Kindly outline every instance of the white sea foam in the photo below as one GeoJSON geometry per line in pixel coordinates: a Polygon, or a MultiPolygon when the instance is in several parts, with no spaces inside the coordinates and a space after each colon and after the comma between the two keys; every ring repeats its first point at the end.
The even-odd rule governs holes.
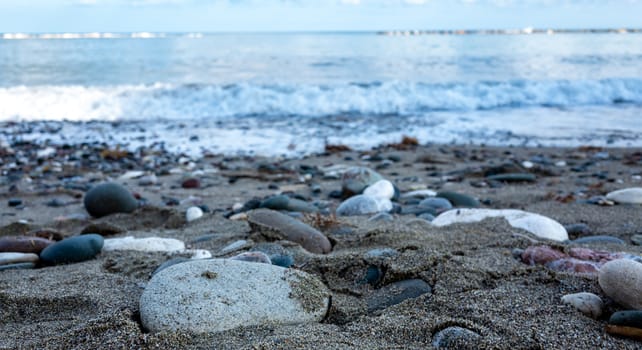
{"type": "Polygon", "coordinates": [[[168,84],[111,86],[103,87],[63,86],[8,87],[0,88],[0,121],[15,120],[70,120],[77,121],[100,120],[186,120],[254,116],[278,117],[287,116],[318,117],[340,115],[388,115],[413,116],[442,111],[469,111],[539,107],[570,108],[588,106],[642,105],[642,79],[610,79],[582,81],[543,81],[483,82],[460,84],[429,84],[391,81],[383,83],[359,84],[346,84],[331,86],[286,84],[264,85],[245,83],[229,85],[172,85],[168,84]]]}

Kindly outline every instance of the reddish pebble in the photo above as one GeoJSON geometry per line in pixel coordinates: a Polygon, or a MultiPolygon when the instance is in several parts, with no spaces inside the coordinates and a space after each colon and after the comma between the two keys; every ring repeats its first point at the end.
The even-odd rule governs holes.
{"type": "Polygon", "coordinates": [[[575,258],[583,260],[587,260],[599,262],[604,262],[609,261],[614,259],[614,254],[608,252],[602,251],[598,251],[586,248],[571,248],[569,251],[569,255],[575,258]]]}
{"type": "Polygon", "coordinates": [[[45,248],[50,245],[54,243],[54,241],[47,239],[38,237],[18,236],[6,236],[1,238],[0,239],[0,252],[9,252],[32,253],[38,254],[45,248]]]}
{"type": "Polygon", "coordinates": [[[544,265],[555,260],[557,260],[568,257],[565,253],[554,249],[548,246],[530,246],[521,254],[521,258],[523,262],[531,265],[539,264],[544,265]]]}
{"type": "Polygon", "coordinates": [[[185,188],[200,188],[200,182],[198,179],[194,178],[188,178],[182,182],[182,187],[185,188]]]}
{"type": "Polygon", "coordinates": [[[599,271],[599,267],[598,263],[574,258],[565,258],[549,262],[546,266],[555,271],[568,272],[580,273],[589,274],[594,274],[599,271]]]}

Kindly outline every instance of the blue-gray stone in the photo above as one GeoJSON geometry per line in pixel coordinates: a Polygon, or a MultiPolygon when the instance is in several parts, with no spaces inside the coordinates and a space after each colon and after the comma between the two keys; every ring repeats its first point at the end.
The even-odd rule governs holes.
{"type": "Polygon", "coordinates": [[[394,221],[394,217],[393,216],[389,214],[384,212],[385,213],[380,213],[376,214],[368,219],[368,221],[377,221],[392,222],[394,221]]]}
{"type": "Polygon", "coordinates": [[[447,191],[441,191],[436,194],[436,197],[446,198],[453,206],[463,208],[477,208],[481,206],[478,200],[470,196],[463,194],[455,192],[447,191]]]}
{"type": "Polygon", "coordinates": [[[277,196],[272,196],[262,201],[260,205],[261,208],[266,208],[276,210],[280,210],[298,212],[316,212],[319,210],[315,206],[307,202],[298,199],[292,198],[285,195],[275,195],[277,196]]]}
{"type": "Polygon", "coordinates": [[[431,287],[424,281],[420,279],[411,279],[392,283],[381,288],[375,291],[371,295],[366,298],[367,306],[369,312],[380,310],[400,303],[408,299],[415,298],[427,293],[431,293],[431,287]]]}
{"type": "Polygon", "coordinates": [[[642,310],[629,310],[625,311],[619,311],[612,314],[609,320],[609,324],[614,325],[630,327],[638,328],[642,328],[642,310]]]}
{"type": "Polygon", "coordinates": [[[418,218],[423,219],[427,221],[432,222],[435,218],[436,217],[432,214],[428,213],[425,213],[418,215],[418,218]]]}
{"type": "Polygon", "coordinates": [[[362,193],[366,187],[375,183],[378,181],[383,179],[383,176],[371,169],[363,167],[353,167],[344,173],[342,179],[342,190],[344,194],[353,195],[362,193]]]}
{"type": "Polygon", "coordinates": [[[97,234],[84,234],[86,235],[77,236],[65,239],[50,245],[43,250],[40,254],[41,261],[47,264],[57,264],[64,263],[79,262],[92,259],[101,251],[104,241],[103,237],[97,234]]]}
{"type": "Polygon", "coordinates": [[[287,268],[291,267],[294,263],[294,259],[292,256],[288,255],[275,254],[270,256],[271,261],[273,265],[275,265],[287,268]]]}
{"type": "Polygon", "coordinates": [[[430,197],[421,201],[418,205],[418,207],[423,208],[427,208],[431,209],[436,213],[440,213],[447,210],[451,209],[453,207],[450,201],[445,198],[439,197],[430,197]]]}
{"type": "Polygon", "coordinates": [[[364,279],[365,283],[367,283],[371,285],[376,285],[383,277],[383,273],[379,267],[370,265],[366,270],[366,273],[364,279]]]}
{"type": "Polygon", "coordinates": [[[486,177],[487,179],[492,181],[509,182],[532,182],[536,181],[536,177],[534,174],[526,173],[506,173],[502,174],[491,175],[486,177]]]}
{"type": "Polygon", "coordinates": [[[453,326],[441,330],[433,335],[433,340],[432,345],[436,348],[456,349],[467,348],[471,348],[478,343],[481,337],[480,335],[473,331],[462,327],[454,326],[453,326]]]}
{"type": "Polygon", "coordinates": [[[597,235],[595,236],[588,236],[579,238],[571,241],[571,243],[583,244],[590,243],[598,243],[621,244],[626,244],[626,242],[616,237],[605,235],[597,235]]]}
{"type": "Polygon", "coordinates": [[[93,187],[85,194],[84,201],[85,208],[89,214],[95,217],[100,217],[115,213],[132,213],[138,206],[138,202],[131,193],[131,192],[121,185],[114,183],[104,183],[93,187]]]}

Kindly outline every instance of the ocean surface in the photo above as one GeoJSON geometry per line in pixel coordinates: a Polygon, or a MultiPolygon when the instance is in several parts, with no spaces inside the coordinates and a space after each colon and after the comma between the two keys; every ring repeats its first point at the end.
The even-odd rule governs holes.
{"type": "Polygon", "coordinates": [[[411,36],[388,36],[371,33],[135,35],[101,38],[62,38],[0,36],[0,139],[48,140],[59,143],[105,142],[133,148],[145,145],[196,155],[204,151],[230,154],[299,155],[322,151],[326,143],[365,148],[400,140],[403,135],[417,137],[421,143],[470,143],[496,145],[581,145],[642,147],[642,34],[425,35],[411,36]]]}

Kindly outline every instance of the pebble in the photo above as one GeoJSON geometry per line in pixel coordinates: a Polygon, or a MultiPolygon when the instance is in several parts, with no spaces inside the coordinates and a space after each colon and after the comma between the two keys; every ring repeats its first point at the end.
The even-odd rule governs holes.
{"type": "Polygon", "coordinates": [[[427,220],[425,221],[432,222],[435,218],[435,216],[433,214],[429,213],[423,213],[416,216],[420,219],[427,220]]]}
{"type": "Polygon", "coordinates": [[[637,187],[635,188],[628,188],[615,191],[608,193],[606,196],[607,199],[614,202],[624,204],[642,204],[642,188],[637,187]]]}
{"type": "Polygon", "coordinates": [[[628,308],[638,310],[642,310],[642,263],[626,259],[619,259],[608,262],[601,267],[598,277],[599,284],[603,291],[607,295],[619,304],[628,308]]]}
{"type": "Polygon", "coordinates": [[[376,248],[366,252],[363,257],[367,260],[374,260],[397,257],[400,253],[398,251],[392,248],[376,248]]]}
{"type": "Polygon", "coordinates": [[[273,265],[284,267],[284,268],[288,268],[294,265],[294,259],[293,257],[289,255],[276,254],[270,256],[270,259],[273,265]]]}
{"type": "Polygon", "coordinates": [[[233,260],[259,263],[272,264],[270,257],[266,254],[262,252],[258,251],[254,251],[250,252],[244,252],[227,259],[233,260]]]}
{"type": "Polygon", "coordinates": [[[456,223],[467,223],[478,222],[487,218],[498,217],[502,217],[507,220],[511,226],[525,230],[539,237],[556,241],[564,241],[568,240],[568,234],[564,227],[556,221],[547,217],[538,214],[512,209],[454,209],[445,212],[436,217],[431,223],[437,226],[444,226],[456,223]]]}
{"type": "Polygon", "coordinates": [[[478,200],[470,196],[463,194],[455,192],[447,191],[441,191],[436,193],[436,197],[440,197],[449,200],[452,205],[456,207],[463,208],[477,208],[481,206],[478,200]]]}
{"type": "Polygon", "coordinates": [[[621,326],[633,327],[642,329],[642,310],[626,310],[624,311],[619,311],[612,314],[609,320],[609,324],[621,326]]]}
{"type": "Polygon", "coordinates": [[[361,194],[365,188],[383,179],[383,176],[370,168],[362,167],[352,167],[342,174],[342,190],[344,194],[351,195],[361,194]]]}
{"type": "Polygon", "coordinates": [[[202,217],[204,214],[203,210],[199,207],[195,206],[191,206],[193,207],[188,208],[186,212],[186,218],[187,222],[190,222],[198,219],[202,217]]]}
{"type": "Polygon", "coordinates": [[[388,222],[392,222],[394,221],[394,217],[391,214],[383,212],[374,215],[369,218],[368,221],[377,221],[388,222]]]}
{"type": "Polygon", "coordinates": [[[582,244],[598,243],[613,244],[626,244],[626,242],[616,237],[605,235],[597,235],[593,236],[589,236],[583,237],[570,241],[571,243],[582,244]]]}
{"type": "Polygon", "coordinates": [[[123,180],[134,179],[139,178],[145,175],[145,172],[143,171],[138,171],[134,170],[132,171],[128,171],[119,177],[119,180],[123,180]]]}
{"type": "Polygon", "coordinates": [[[183,251],[185,251],[185,243],[177,239],[156,237],[140,238],[135,238],[131,236],[126,237],[105,239],[103,250],[106,251],[129,250],[151,252],[168,252],[173,253],[183,251]]]}
{"type": "Polygon", "coordinates": [[[420,279],[411,279],[392,283],[385,286],[380,289],[376,290],[370,295],[366,299],[368,310],[370,312],[381,310],[400,303],[408,299],[416,298],[424,294],[432,292],[431,287],[424,281],[420,279]]]}
{"type": "Polygon", "coordinates": [[[140,299],[140,316],[144,328],[152,332],[181,331],[196,333],[207,333],[223,331],[243,326],[256,326],[282,324],[295,324],[321,321],[325,315],[329,306],[330,294],[326,286],[315,277],[299,270],[289,269],[267,264],[252,264],[226,259],[212,259],[181,263],[167,268],[154,276],[147,285],[140,299]]]}
{"type": "Polygon", "coordinates": [[[318,208],[313,205],[309,203],[295,198],[291,198],[285,195],[277,195],[268,198],[262,201],[259,206],[261,208],[265,208],[275,210],[280,210],[298,212],[318,212],[318,208]]]}
{"type": "Polygon", "coordinates": [[[220,252],[223,254],[225,254],[244,248],[248,245],[248,241],[246,240],[238,240],[234,242],[233,242],[222,248],[220,252]]]}
{"type": "Polygon", "coordinates": [[[8,200],[8,206],[11,207],[16,207],[22,204],[22,200],[18,198],[12,198],[8,200]]]}
{"type": "Polygon", "coordinates": [[[340,216],[351,216],[364,215],[390,211],[392,208],[392,202],[388,199],[384,198],[380,198],[364,195],[355,195],[342,202],[336,209],[336,214],[340,216]]]}
{"type": "Polygon", "coordinates": [[[417,206],[421,208],[426,208],[431,210],[430,214],[434,215],[448,210],[453,208],[452,204],[447,199],[440,197],[430,197],[432,198],[427,198],[421,201],[417,206]]]}
{"type": "Polygon", "coordinates": [[[638,245],[642,245],[642,234],[635,234],[631,236],[631,240],[633,244],[638,245]]]}
{"type": "Polygon", "coordinates": [[[469,329],[457,326],[452,326],[441,330],[433,335],[432,342],[433,347],[440,349],[440,348],[453,349],[476,348],[476,344],[480,341],[481,337],[479,334],[469,329]]]}
{"type": "Polygon", "coordinates": [[[23,263],[15,263],[3,265],[0,265],[0,271],[8,270],[27,269],[32,269],[36,267],[35,263],[31,262],[25,262],[23,263]]]}
{"type": "Polygon", "coordinates": [[[432,197],[436,196],[437,192],[430,190],[426,189],[422,189],[420,190],[416,190],[409,192],[404,193],[399,197],[404,198],[411,198],[415,197],[422,198],[432,197]]]}
{"type": "Polygon", "coordinates": [[[380,180],[364,189],[363,194],[369,196],[379,198],[392,199],[395,195],[395,190],[394,185],[389,181],[384,179],[380,180]]]}
{"type": "Polygon", "coordinates": [[[534,174],[526,173],[506,173],[502,174],[491,175],[486,177],[487,180],[505,182],[535,182],[537,178],[534,174]]]}
{"type": "Polygon", "coordinates": [[[253,231],[258,231],[267,236],[276,236],[299,244],[305,249],[310,252],[318,254],[325,254],[331,252],[332,246],[327,237],[322,233],[314,228],[302,222],[276,211],[265,209],[258,209],[248,213],[248,221],[253,231]]]}
{"type": "Polygon", "coordinates": [[[158,179],[156,175],[154,174],[150,174],[145,176],[144,176],[139,179],[138,184],[140,186],[149,186],[154,185],[158,183],[158,179]]]}
{"type": "Polygon", "coordinates": [[[46,247],[54,243],[54,241],[47,239],[38,237],[20,236],[7,236],[3,237],[0,237],[0,252],[9,252],[32,253],[38,254],[46,247]]]}
{"type": "Polygon", "coordinates": [[[95,217],[100,217],[115,213],[132,213],[138,206],[138,202],[131,193],[131,192],[121,185],[114,183],[103,183],[92,188],[85,194],[84,201],[85,208],[89,214],[95,217]]]}
{"type": "Polygon", "coordinates": [[[181,184],[181,187],[187,189],[193,189],[200,188],[201,186],[200,180],[196,178],[188,178],[184,180],[183,180],[181,184]]]}
{"type": "Polygon", "coordinates": [[[55,264],[77,262],[93,259],[102,249],[105,241],[102,236],[95,234],[87,234],[68,238],[67,238],[46,247],[40,254],[40,258],[44,263],[51,264],[55,264]]]}
{"type": "Polygon", "coordinates": [[[602,315],[602,311],[604,306],[602,299],[598,296],[592,293],[584,292],[578,293],[564,295],[561,299],[561,301],[567,304],[571,305],[584,314],[594,319],[598,319],[602,315]]]}
{"type": "Polygon", "coordinates": [[[578,223],[576,224],[572,224],[564,225],[564,227],[569,235],[588,235],[592,232],[589,226],[583,223],[578,223]]]}
{"type": "Polygon", "coordinates": [[[31,263],[38,262],[39,258],[37,254],[31,253],[8,252],[0,253],[0,265],[4,265],[20,263],[31,263]]]}

